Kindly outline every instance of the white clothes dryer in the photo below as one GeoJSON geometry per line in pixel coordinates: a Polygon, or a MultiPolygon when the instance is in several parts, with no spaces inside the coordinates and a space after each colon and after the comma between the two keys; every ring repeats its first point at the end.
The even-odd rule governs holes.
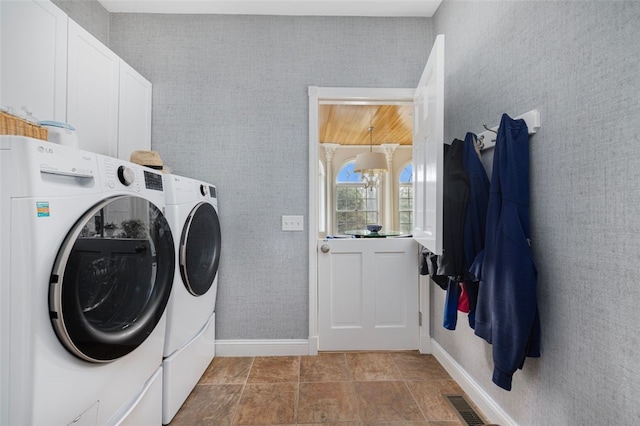
{"type": "Polygon", "coordinates": [[[221,246],[221,231],[219,219],[216,187],[200,181],[175,175],[164,174],[166,202],[166,216],[172,228],[175,239],[177,260],[173,290],[167,308],[167,330],[165,340],[163,368],[163,424],[168,424],[173,418],[197,383],[215,355],[215,307],[218,280],[217,276],[221,246]]]}
{"type": "Polygon", "coordinates": [[[166,319],[165,308],[170,296],[175,267],[174,241],[169,225],[164,216],[164,196],[162,175],[148,168],[92,153],[24,137],[0,136],[0,174],[2,255],[9,258],[2,265],[2,285],[0,289],[1,334],[0,425],[157,425],[161,423],[162,385],[162,359],[166,319]]]}

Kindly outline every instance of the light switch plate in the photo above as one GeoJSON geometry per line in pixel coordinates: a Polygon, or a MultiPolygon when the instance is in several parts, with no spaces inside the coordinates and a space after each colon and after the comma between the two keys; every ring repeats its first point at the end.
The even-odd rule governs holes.
{"type": "Polygon", "coordinates": [[[303,216],[299,215],[282,215],[282,231],[304,231],[304,220],[303,216]]]}

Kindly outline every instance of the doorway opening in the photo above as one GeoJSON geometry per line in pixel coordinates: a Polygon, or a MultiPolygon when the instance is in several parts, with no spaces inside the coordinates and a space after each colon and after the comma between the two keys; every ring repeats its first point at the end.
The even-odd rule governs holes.
{"type": "MultiPolygon", "coordinates": [[[[332,262],[333,255],[321,257],[331,252],[332,241],[341,241],[345,243],[351,240],[318,240],[318,208],[319,192],[317,182],[321,162],[318,157],[319,119],[319,107],[321,103],[385,104],[413,102],[413,137],[412,160],[414,166],[413,201],[413,240],[434,254],[442,254],[442,231],[444,132],[444,35],[440,34],[436,39],[416,89],[332,88],[309,87],[309,267],[309,354],[316,354],[319,347],[319,274],[332,270],[331,262],[325,262],[327,257],[332,262]],[[330,268],[319,269],[319,258],[330,268]]],[[[419,300],[419,348],[422,353],[430,353],[431,344],[429,334],[429,293],[426,278],[419,276],[419,292],[415,295],[419,300]]],[[[364,272],[373,268],[361,267],[359,276],[346,279],[356,297],[364,292],[363,280],[364,272]],[[354,280],[360,280],[360,285],[353,285],[354,280]]],[[[332,301],[345,304],[331,292],[339,288],[322,286],[323,291],[333,297],[332,301]]],[[[374,289],[376,300],[382,300],[388,287],[381,292],[379,287],[374,289]]],[[[373,326],[378,328],[385,327],[384,320],[373,326]]],[[[336,322],[330,317],[330,326],[335,328],[336,322]]],[[[345,268],[348,274],[358,268],[345,268]]],[[[398,320],[398,315],[388,323],[398,320]]]]}
{"type": "MultiPolygon", "coordinates": [[[[415,89],[399,88],[332,88],[310,87],[309,92],[309,330],[309,344],[310,354],[317,353],[319,335],[318,330],[318,238],[335,234],[338,229],[336,207],[334,194],[336,174],[345,165],[360,151],[369,149],[367,129],[378,111],[380,120],[384,119],[384,112],[397,111],[402,108],[412,110],[415,89]],[[327,130],[322,128],[331,114],[357,110],[351,107],[361,107],[360,117],[353,116],[349,124],[353,132],[359,132],[365,136],[364,143],[352,145],[344,145],[336,143],[349,132],[348,128],[327,130]],[[336,140],[320,140],[321,131],[325,134],[331,134],[336,140]],[[334,157],[337,148],[344,151],[340,156],[334,157]]],[[[379,201],[378,207],[382,225],[389,229],[400,226],[401,221],[400,212],[393,200],[399,200],[400,186],[396,179],[407,163],[411,163],[411,145],[400,150],[406,152],[404,160],[394,160],[395,173],[390,173],[384,184],[389,186],[382,191],[384,200],[379,201]]],[[[407,118],[397,118],[397,123],[402,123],[407,118]]],[[[408,124],[411,136],[412,118],[408,124]]],[[[380,138],[387,136],[380,131],[380,138]]],[[[362,137],[352,139],[362,141],[362,137]]],[[[379,127],[384,128],[381,120],[379,127]]],[[[398,150],[398,146],[391,149],[398,150]]]]}
{"type": "Polygon", "coordinates": [[[318,141],[319,173],[317,177],[319,198],[318,217],[319,239],[328,236],[343,236],[350,230],[364,230],[367,225],[379,225],[385,231],[404,229],[405,234],[411,234],[410,214],[412,193],[411,183],[412,171],[413,105],[409,102],[396,101],[386,104],[384,100],[367,102],[346,100],[320,100],[319,105],[318,141]],[[373,180],[364,181],[355,166],[362,155],[367,156],[371,151],[385,159],[386,171],[373,180]]]}

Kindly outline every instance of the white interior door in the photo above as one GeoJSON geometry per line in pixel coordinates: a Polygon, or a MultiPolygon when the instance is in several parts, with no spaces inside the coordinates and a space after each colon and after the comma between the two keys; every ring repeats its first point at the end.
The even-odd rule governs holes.
{"type": "Polygon", "coordinates": [[[319,350],[373,350],[418,349],[419,343],[417,245],[411,238],[391,238],[387,239],[338,239],[318,240],[318,264],[319,310],[318,314],[319,336],[319,350]]]}
{"type": "Polygon", "coordinates": [[[444,132],[444,35],[438,35],[431,52],[414,96],[413,156],[414,168],[414,221],[413,238],[435,254],[442,254],[443,156],[444,132]]]}
{"type": "Polygon", "coordinates": [[[318,105],[321,100],[349,99],[354,100],[407,100],[404,89],[309,88],[310,133],[309,190],[310,199],[309,266],[309,353],[313,354],[320,350],[348,350],[419,349],[423,353],[430,353],[429,320],[429,291],[427,278],[418,279],[416,241],[438,255],[442,253],[442,195],[444,124],[444,35],[438,35],[417,88],[413,91],[414,113],[414,224],[413,239],[374,239],[318,240],[317,212],[318,140],[318,105]],[[422,327],[418,325],[418,306],[422,317],[422,327]]]}

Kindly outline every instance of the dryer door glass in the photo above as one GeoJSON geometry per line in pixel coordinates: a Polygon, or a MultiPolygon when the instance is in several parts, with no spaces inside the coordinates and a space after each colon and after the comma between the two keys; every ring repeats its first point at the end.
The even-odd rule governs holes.
{"type": "Polygon", "coordinates": [[[50,286],[50,307],[52,322],[60,340],[69,351],[80,358],[94,362],[108,362],[123,356],[135,349],[151,334],[162,316],[170,295],[175,267],[175,253],[173,239],[169,226],[162,212],[152,203],[140,197],[121,196],[106,200],[95,206],[82,217],[68,235],[59,252],[55,263],[50,286]]]}
{"type": "Polygon", "coordinates": [[[214,282],[218,269],[221,244],[221,233],[219,219],[215,209],[210,203],[199,203],[190,213],[183,230],[180,247],[180,269],[183,282],[190,293],[198,297],[208,292],[214,282]]]}

